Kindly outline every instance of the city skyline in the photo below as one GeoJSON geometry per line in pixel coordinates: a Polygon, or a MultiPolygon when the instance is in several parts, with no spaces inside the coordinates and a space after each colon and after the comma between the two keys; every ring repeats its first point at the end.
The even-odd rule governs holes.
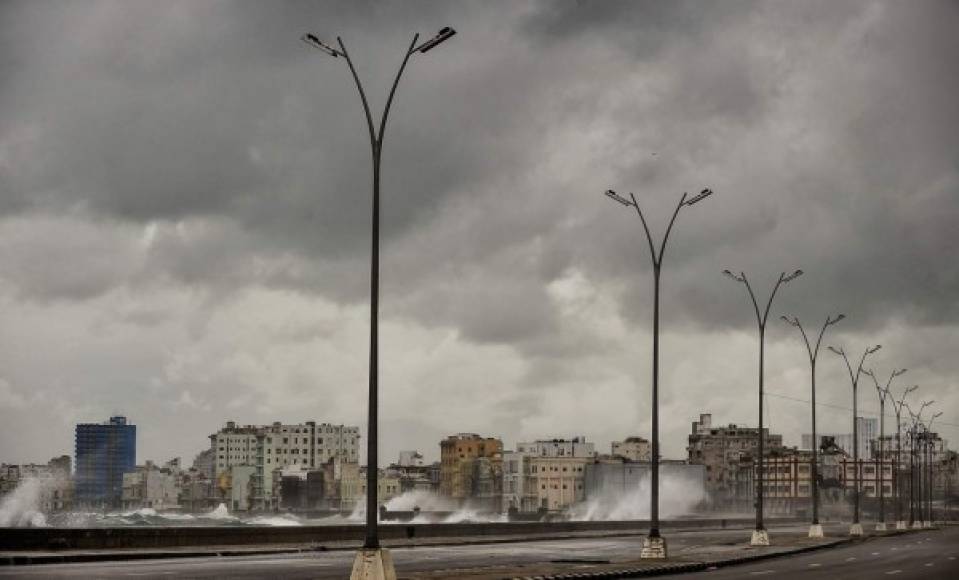
{"type": "MultiPolygon", "coordinates": [[[[766,288],[783,267],[807,272],[776,300],[766,342],[767,427],[797,444],[807,425],[808,362],[781,313],[810,320],[840,311],[848,317],[829,334],[831,346],[884,345],[868,365],[881,374],[903,366],[911,370],[895,390],[918,383],[913,400],[935,399],[945,415],[936,428],[955,441],[959,335],[959,277],[952,261],[959,185],[956,95],[954,6],[932,3],[922,13],[894,3],[702,5],[679,2],[639,7],[526,4],[497,7],[439,4],[366,10],[349,3],[275,10],[240,5],[60,4],[9,3],[0,8],[0,48],[12,57],[1,65],[0,174],[0,456],[5,462],[31,462],[69,452],[74,424],[123,413],[138,425],[142,458],[193,457],[213,426],[320,418],[365,429],[368,163],[362,116],[345,70],[318,62],[298,41],[305,25],[348,38],[378,96],[407,29],[428,33],[447,23],[468,23],[429,68],[411,69],[397,102],[384,164],[384,242],[382,291],[381,454],[386,462],[403,449],[427,449],[450,432],[478,432],[517,442],[554,433],[578,433],[598,443],[649,433],[649,322],[652,287],[635,226],[599,197],[604,190],[633,191],[654,224],[661,224],[678,194],[708,185],[717,195],[682,218],[663,277],[661,433],[664,457],[682,457],[689,423],[705,408],[724,423],[755,425],[755,333],[739,292],[721,279],[722,268],[749,271],[766,288]]],[[[818,401],[850,408],[845,368],[832,358],[819,363],[818,401]]],[[[822,433],[848,431],[849,411],[823,406],[818,423],[822,433]]],[[[879,402],[868,388],[860,393],[860,415],[875,417],[879,402]]]]}

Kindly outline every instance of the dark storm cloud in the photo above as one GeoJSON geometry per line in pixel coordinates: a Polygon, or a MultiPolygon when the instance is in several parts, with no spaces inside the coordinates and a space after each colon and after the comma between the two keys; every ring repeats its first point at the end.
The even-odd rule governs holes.
{"type": "MultiPolygon", "coordinates": [[[[853,346],[898,332],[934,338],[944,354],[959,316],[959,271],[951,263],[959,217],[959,68],[958,7],[952,2],[782,2],[543,2],[521,3],[377,2],[6,2],[0,10],[0,286],[15,304],[98,311],[117,295],[131,297],[114,314],[134,327],[181,336],[166,327],[177,314],[188,317],[188,341],[230,334],[223,314],[263,288],[298,300],[322,299],[347,312],[368,300],[370,158],[363,113],[345,63],[310,50],[297,39],[306,30],[347,42],[377,116],[412,31],[428,36],[449,23],[460,32],[439,50],[414,57],[400,85],[386,134],[383,164],[383,315],[409,332],[449,332],[507,368],[492,387],[497,425],[516,424],[539,403],[527,392],[608,382],[625,373],[643,385],[647,356],[631,354],[627,368],[609,359],[644,347],[651,310],[651,274],[645,239],[637,216],[601,196],[607,188],[637,193],[658,239],[679,195],[711,186],[716,195],[682,212],[667,248],[662,316],[676,344],[665,354],[680,366],[675,379],[706,399],[729,382],[753,380],[724,361],[745,357],[741,332],[755,332],[745,290],[721,276],[722,268],[746,271],[762,298],[780,272],[801,268],[808,273],[782,290],[773,313],[794,313],[812,321],[840,310],[849,316],[836,338],[853,346]]],[[[241,383],[251,401],[269,365],[255,343],[241,357],[225,347],[205,352],[214,371],[194,370],[178,381],[197,410],[241,383]]],[[[957,369],[902,340],[898,354],[927,364],[926,383],[943,384],[957,369]]],[[[172,363],[158,346],[147,362],[130,353],[123,377],[163,376],[172,363]]],[[[294,326],[263,338],[267,345],[316,334],[294,326]]],[[[792,350],[795,335],[777,322],[769,337],[792,350]]],[[[22,369],[9,372],[15,401],[30,375],[22,369]]],[[[559,393],[553,410],[575,412],[559,393]]],[[[83,376],[83,365],[71,359],[68,369],[83,376]]],[[[305,380],[291,372],[292,394],[305,380]]]]}

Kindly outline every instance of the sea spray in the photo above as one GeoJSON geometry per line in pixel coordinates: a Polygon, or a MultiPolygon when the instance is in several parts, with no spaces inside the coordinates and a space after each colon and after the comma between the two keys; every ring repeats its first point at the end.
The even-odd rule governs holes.
{"type": "MultiPolygon", "coordinates": [[[[569,511],[570,519],[592,521],[635,520],[650,518],[650,478],[647,473],[639,481],[637,485],[627,489],[617,486],[608,486],[590,496],[584,501],[571,507],[569,511]]],[[[705,498],[702,482],[693,477],[667,473],[660,476],[660,517],[677,517],[693,513],[695,509],[705,498]]]]}
{"type": "Polygon", "coordinates": [[[451,500],[443,497],[429,491],[421,490],[411,490],[391,499],[384,504],[388,511],[413,511],[415,507],[426,512],[440,512],[453,511],[457,505],[451,500]]]}
{"type": "Polygon", "coordinates": [[[47,527],[46,517],[41,508],[43,494],[46,488],[50,485],[51,481],[34,478],[28,478],[20,481],[15,490],[0,502],[0,527],[47,527]]]}

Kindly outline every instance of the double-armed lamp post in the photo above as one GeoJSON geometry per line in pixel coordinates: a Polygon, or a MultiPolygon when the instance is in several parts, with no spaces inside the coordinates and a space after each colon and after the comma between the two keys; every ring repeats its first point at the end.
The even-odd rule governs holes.
{"type": "Polygon", "coordinates": [[[769,545],[769,537],[763,521],[763,504],[764,492],[763,487],[764,433],[763,414],[764,392],[764,343],[765,329],[772,302],[778,290],[782,285],[791,281],[803,274],[803,270],[797,270],[791,274],[781,273],[768,299],[765,309],[761,314],[757,300],[745,273],[741,272],[737,276],[727,269],[723,271],[725,275],[745,286],[754,308],[759,330],[759,425],[757,434],[758,440],[756,483],[756,517],[755,528],[752,534],[751,545],[769,545]]]}
{"type": "Polygon", "coordinates": [[[848,370],[853,392],[853,443],[854,457],[853,461],[854,467],[854,509],[853,522],[850,528],[850,536],[861,536],[863,533],[860,521],[860,476],[859,453],[857,391],[858,381],[863,371],[863,365],[867,356],[876,352],[880,349],[882,345],[877,345],[865,349],[855,373],[843,348],[828,346],[829,350],[842,357],[848,370]]]}
{"type": "Polygon", "coordinates": [[[901,430],[901,413],[904,407],[907,407],[905,399],[908,394],[918,389],[918,385],[914,385],[904,390],[899,400],[891,399],[895,413],[897,426],[896,443],[896,456],[894,474],[895,493],[896,497],[897,517],[896,530],[908,529],[906,523],[903,518],[902,493],[902,466],[901,451],[902,447],[901,430]]]}
{"type": "Polygon", "coordinates": [[[928,522],[927,526],[934,526],[933,497],[935,487],[934,482],[935,444],[934,433],[932,429],[935,419],[942,415],[941,411],[936,413],[930,418],[927,433],[927,472],[928,470],[927,481],[928,522]]]}
{"type": "Polygon", "coordinates": [[[379,271],[380,179],[380,171],[384,134],[389,112],[399,81],[411,56],[417,53],[423,54],[434,48],[454,35],[455,31],[449,27],[444,27],[431,39],[418,45],[419,35],[415,33],[395,77],[379,121],[378,130],[375,126],[369,104],[353,63],[341,38],[337,37],[338,49],[327,44],[311,33],[304,34],[300,39],[312,47],[334,58],[343,57],[349,67],[363,106],[369,135],[372,157],[372,241],[371,245],[370,338],[368,405],[366,509],[366,531],[363,549],[354,565],[353,576],[365,574],[372,570],[393,569],[391,558],[380,549],[377,524],[378,460],[377,448],[378,436],[378,339],[379,271]]]}
{"type": "Polygon", "coordinates": [[[634,208],[642,224],[648,244],[653,266],[654,284],[652,386],[651,473],[651,490],[650,531],[645,539],[640,558],[667,558],[667,550],[665,540],[660,534],[659,525],[659,416],[658,412],[659,372],[659,302],[661,269],[665,247],[670,233],[680,211],[684,207],[693,205],[713,194],[712,190],[707,188],[690,198],[686,192],[682,195],[676,207],[657,251],[647,223],[635,196],[629,192],[629,200],[610,189],[606,191],[605,195],[626,207],[634,208]]]}
{"type": "Polygon", "coordinates": [[[780,316],[783,321],[798,328],[804,340],[811,366],[811,416],[812,438],[811,481],[812,519],[808,535],[815,538],[824,537],[818,514],[819,501],[818,486],[818,445],[816,422],[816,364],[821,343],[827,327],[837,323],[846,317],[841,313],[834,318],[827,316],[813,348],[798,317],[780,316]]]}
{"type": "Polygon", "coordinates": [[[917,456],[917,446],[919,438],[919,429],[922,425],[921,416],[926,407],[933,404],[935,401],[922,401],[918,412],[913,412],[910,406],[906,403],[906,408],[909,412],[912,420],[912,424],[910,430],[910,490],[910,527],[917,528],[922,528],[922,518],[921,509],[919,509],[919,520],[916,519],[917,507],[921,506],[921,498],[922,490],[920,486],[920,470],[918,470],[916,464],[919,459],[917,456]]]}
{"type": "Polygon", "coordinates": [[[877,531],[886,531],[886,523],[884,505],[884,476],[883,478],[885,457],[884,448],[884,419],[885,415],[884,408],[886,399],[891,397],[890,387],[893,379],[907,372],[907,369],[899,369],[893,371],[890,376],[885,387],[881,387],[877,378],[872,370],[863,370],[863,373],[869,376],[873,379],[880,402],[880,426],[879,451],[877,463],[878,491],[880,503],[880,510],[879,521],[876,526],[877,531]]]}

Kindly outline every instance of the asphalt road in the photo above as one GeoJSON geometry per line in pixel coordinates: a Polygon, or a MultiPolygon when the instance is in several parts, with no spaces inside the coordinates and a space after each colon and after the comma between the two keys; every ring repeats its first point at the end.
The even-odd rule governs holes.
{"type": "MultiPolygon", "coordinates": [[[[854,579],[895,577],[900,578],[959,578],[959,527],[943,531],[932,531],[870,540],[862,543],[693,574],[686,574],[681,577],[738,578],[763,577],[854,579]]],[[[0,578],[147,578],[239,578],[342,579],[348,577],[354,553],[338,552],[219,558],[192,558],[134,561],[0,567],[0,578]]],[[[460,546],[398,548],[391,550],[400,576],[431,571],[446,571],[446,577],[456,577],[456,569],[544,563],[559,560],[587,562],[617,562],[636,558],[638,545],[637,538],[599,538],[460,546]]],[[[724,546],[732,557],[745,539],[743,530],[674,533],[670,538],[670,549],[674,555],[697,546],[724,546]]]]}
{"type": "Polygon", "coordinates": [[[706,579],[715,580],[771,577],[777,580],[787,579],[872,580],[884,578],[896,579],[951,580],[959,579],[959,527],[880,538],[874,538],[864,542],[807,553],[695,573],[664,576],[660,578],[706,579]]]}

